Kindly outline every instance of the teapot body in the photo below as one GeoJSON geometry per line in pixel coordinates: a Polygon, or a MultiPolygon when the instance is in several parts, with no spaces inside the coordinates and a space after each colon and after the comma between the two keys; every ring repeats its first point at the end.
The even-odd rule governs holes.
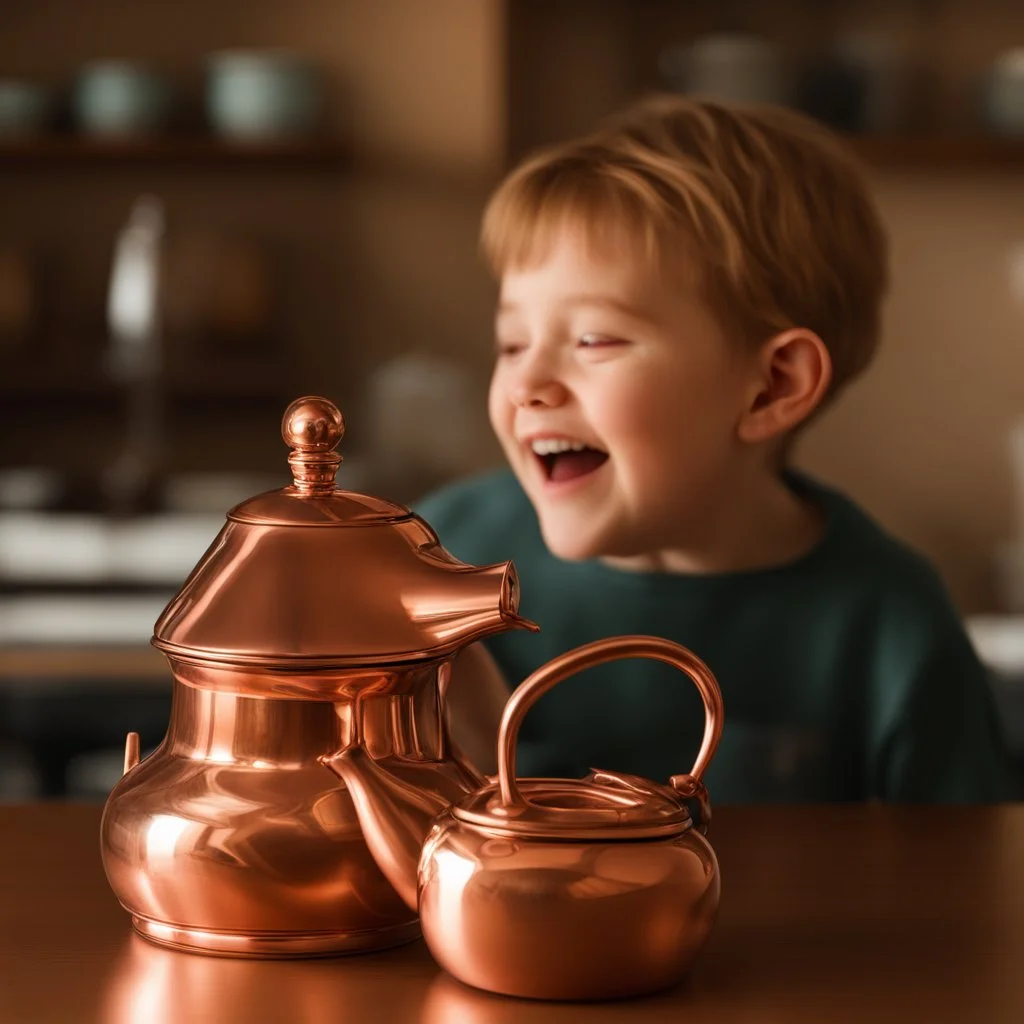
{"type": "Polygon", "coordinates": [[[432,806],[446,806],[484,783],[447,734],[446,696],[452,660],[469,644],[505,630],[539,628],[518,616],[519,585],[511,562],[477,568],[447,553],[429,525],[404,506],[336,486],[344,421],[339,409],[323,397],[305,396],[288,405],[280,432],[289,449],[290,485],[249,498],[227,511],[225,524],[155,623],[152,642],[168,659],[174,678],[171,722],[159,749],[139,763],[137,733],[128,735],[124,776],[108,796],[101,824],[101,856],[109,883],[141,935],[168,946],[224,955],[288,957],[383,948],[418,936],[414,873],[425,827],[400,837],[415,855],[392,858],[390,820],[387,804],[396,795],[421,795],[432,806]],[[366,770],[340,779],[330,766],[350,763],[366,770]]]}
{"type": "Polygon", "coordinates": [[[142,935],[162,945],[224,955],[275,957],[319,955],[391,946],[419,936],[417,919],[382,874],[369,850],[348,788],[318,760],[354,742],[357,714],[361,741],[386,768],[412,785],[428,785],[453,801],[468,785],[458,764],[444,753],[435,663],[388,673],[381,670],[328,674],[272,673],[171,661],[175,677],[171,717],[166,738],[152,754],[127,771],[108,797],[101,826],[101,854],[110,886],[142,935]],[[333,699],[310,699],[314,689],[333,699]]]}
{"type": "Polygon", "coordinates": [[[643,840],[542,838],[474,827],[448,812],[437,821],[424,846],[419,875],[421,928],[431,954],[453,977],[475,987],[510,996],[556,1000],[610,999],[649,993],[678,983],[707,939],[717,913],[720,888],[719,867],[711,845],[695,828],[684,828],[673,835],[643,840]]]}

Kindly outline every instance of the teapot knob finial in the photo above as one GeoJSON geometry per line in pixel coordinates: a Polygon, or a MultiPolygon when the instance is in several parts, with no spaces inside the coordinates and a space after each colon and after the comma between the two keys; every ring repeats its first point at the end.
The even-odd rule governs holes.
{"type": "Polygon", "coordinates": [[[344,420],[338,407],[327,399],[315,396],[305,396],[292,402],[285,411],[282,420],[282,438],[293,450],[288,459],[293,475],[294,487],[303,494],[314,495],[330,493],[335,489],[335,475],[343,456],[334,451],[345,433],[344,420]]]}

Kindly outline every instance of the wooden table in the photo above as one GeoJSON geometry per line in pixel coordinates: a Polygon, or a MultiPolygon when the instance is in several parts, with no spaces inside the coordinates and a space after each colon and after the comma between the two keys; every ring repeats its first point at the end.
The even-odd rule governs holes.
{"type": "Polygon", "coordinates": [[[494,997],[462,987],[437,969],[421,942],[386,953],[316,961],[241,961],[163,951],[130,934],[129,921],[106,885],[98,856],[99,807],[45,804],[25,807],[0,807],[0,1020],[5,1024],[241,1024],[316,1024],[342,1021],[453,1024],[666,1020],[779,1024],[862,1022],[1017,1024],[1024,1020],[1024,804],[989,809],[843,808],[723,808],[716,811],[711,834],[722,867],[723,897],[718,925],[691,978],[675,990],[648,999],[581,1006],[522,1002],[494,997]]]}

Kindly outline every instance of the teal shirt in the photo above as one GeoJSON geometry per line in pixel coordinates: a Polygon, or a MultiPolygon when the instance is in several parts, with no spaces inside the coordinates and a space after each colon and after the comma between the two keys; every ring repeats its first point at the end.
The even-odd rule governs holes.
{"type": "MultiPolygon", "coordinates": [[[[541,625],[541,633],[509,632],[486,641],[512,687],[550,659],[580,644],[617,634],[642,633],[669,638],[691,649],[708,664],[720,683],[725,707],[724,735],[705,778],[713,803],[818,801],[983,802],[1009,798],[1007,761],[987,679],[941,582],[929,563],[892,538],[845,497],[803,477],[789,477],[791,485],[816,502],[826,515],[823,537],[809,554],[777,568],[714,574],[678,574],[624,572],[597,561],[569,562],[553,557],[544,544],[534,510],[512,474],[506,471],[455,484],[419,502],[416,510],[438,533],[442,544],[459,559],[479,566],[512,559],[521,577],[521,613],[541,625]]],[[[695,687],[684,674],[654,661],[624,660],[587,670],[560,683],[534,705],[522,727],[517,755],[520,775],[579,777],[595,766],[662,779],[691,769],[703,728],[703,708],[695,687]]]]}

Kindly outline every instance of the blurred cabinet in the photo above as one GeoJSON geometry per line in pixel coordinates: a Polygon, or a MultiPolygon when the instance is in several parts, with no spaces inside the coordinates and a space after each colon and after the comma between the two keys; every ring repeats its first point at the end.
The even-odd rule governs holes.
{"type": "MultiPolygon", "coordinates": [[[[184,251],[168,284],[167,392],[171,470],[273,470],[280,460],[279,418],[285,402],[303,392],[326,392],[351,414],[359,407],[367,375],[379,363],[402,350],[466,351],[487,328],[489,299],[474,244],[476,218],[498,163],[496,34],[502,4],[406,0],[303,0],[284,6],[272,0],[216,5],[190,0],[173,5],[140,5],[128,0],[98,0],[87,8],[61,0],[42,0],[0,12],[0,78],[31,78],[67,100],[80,68],[95,59],[124,58],[160,72],[197,108],[208,55],[225,50],[287,49],[303,54],[322,71],[325,115],[316,137],[261,144],[236,144],[204,135],[200,123],[176,127],[165,135],[115,141],[77,137],[66,115],[54,134],[0,142],[0,322],[3,314],[4,251],[14,251],[11,307],[18,316],[31,298],[32,331],[0,336],[0,466],[59,464],[93,473],[119,441],[124,401],[105,375],[106,299],[115,236],[140,194],[158,195],[166,208],[168,256],[184,251]],[[258,253],[269,268],[269,329],[259,337],[208,337],[180,326],[196,312],[189,290],[209,289],[210,274],[197,267],[223,241],[231,250],[230,296],[219,298],[220,321],[244,319],[260,301],[258,253]]],[[[362,443],[358,412],[345,446],[349,454],[362,443]]]]}
{"type": "MultiPolygon", "coordinates": [[[[62,137],[0,143],[0,246],[23,253],[32,267],[36,324],[30,337],[0,346],[0,464],[46,460],[67,441],[66,428],[44,429],[37,414],[40,402],[57,401],[79,428],[71,458],[93,463],[111,443],[117,412],[99,364],[105,333],[104,304],[113,240],[136,196],[151,191],[165,200],[172,233],[230,235],[263,247],[273,261],[274,335],[260,351],[203,352],[181,346],[168,383],[178,422],[176,462],[183,468],[267,469],[272,455],[252,453],[245,441],[258,428],[273,438],[280,401],[298,391],[323,390],[358,414],[368,374],[388,358],[413,350],[449,355],[486,370],[492,290],[476,253],[477,224],[486,196],[504,168],[532,147],[580,131],[643,92],[666,87],[664,52],[712,33],[741,31],[765,38],[796,68],[819,59],[837,39],[855,32],[893,40],[925,73],[925,96],[907,130],[853,140],[868,161],[923,170],[1024,166],[1024,140],[986,136],[978,126],[978,88],[997,53],[1024,42],[1024,7],[1006,0],[829,0],[692,0],[377,0],[300,0],[286,7],[269,0],[217,5],[187,0],[172,6],[101,0],[89,5],[39,0],[0,13],[0,76],[33,78],[66,95],[82,65],[101,56],[133,59],[174,79],[195,104],[208,54],[226,49],[284,48],[304,53],[323,70],[326,112],[322,136],[302,142],[243,147],[192,134],[117,143],[62,137]],[[36,426],[30,436],[13,436],[31,410],[36,426]]],[[[12,317],[25,303],[24,273],[7,261],[12,317]]],[[[360,446],[358,426],[346,443],[360,446]]]]}
{"type": "Polygon", "coordinates": [[[666,58],[697,40],[715,35],[757,37],[775,50],[792,105],[813,107],[820,97],[806,95],[808,90],[839,89],[844,83],[824,74],[841,53],[852,54],[894,95],[898,82],[906,109],[897,121],[883,130],[868,128],[850,138],[863,157],[876,165],[929,170],[1024,166],[1024,71],[1014,88],[1020,110],[1020,131],[998,135],[986,123],[985,92],[996,57],[1024,44],[1024,5],[1007,0],[903,0],[894,4],[872,0],[642,0],[514,0],[508,4],[506,45],[508,154],[514,160],[533,147],[582,131],[637,96],[678,85],[666,71],[666,58]]]}
{"type": "Polygon", "coordinates": [[[314,384],[303,349],[313,337],[337,336],[342,309],[334,307],[338,287],[323,274],[341,248],[341,238],[326,256],[327,240],[304,225],[317,221],[316,198],[329,193],[346,163],[342,147],[331,139],[250,147],[201,137],[102,142],[71,137],[0,143],[0,208],[3,212],[2,243],[25,254],[32,276],[31,330],[0,349],[0,416],[5,427],[0,464],[49,463],[62,452],[95,466],[117,441],[125,396],[103,367],[108,335],[105,312],[114,241],[136,197],[149,193],[162,198],[169,226],[162,258],[161,313],[165,368],[163,385],[172,444],[168,459],[180,468],[246,464],[243,436],[255,417],[273,420],[297,389],[314,384]],[[38,421],[40,408],[50,410],[50,422],[64,430],[78,425],[78,446],[71,449],[38,421]],[[238,451],[227,462],[217,440],[227,440],[238,451]],[[206,444],[188,433],[205,422],[206,444]],[[16,429],[28,419],[38,425],[31,432],[16,429]]]}

